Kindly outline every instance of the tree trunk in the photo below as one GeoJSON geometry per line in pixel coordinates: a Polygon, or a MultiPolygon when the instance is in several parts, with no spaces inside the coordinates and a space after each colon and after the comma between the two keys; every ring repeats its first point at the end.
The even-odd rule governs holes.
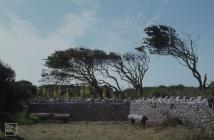
{"type": "Polygon", "coordinates": [[[203,90],[203,85],[202,78],[200,74],[196,69],[197,68],[190,68],[194,77],[196,78],[199,84],[199,90],[203,90]]]}
{"type": "Polygon", "coordinates": [[[93,81],[92,83],[91,81],[91,85],[95,88],[94,98],[98,97],[97,96],[98,94],[101,99],[103,98],[102,93],[102,89],[98,86],[97,81],[93,81]]]}
{"type": "Polygon", "coordinates": [[[143,87],[141,85],[137,85],[139,86],[136,86],[136,89],[138,93],[139,93],[142,98],[143,94],[143,87]]]}
{"type": "Polygon", "coordinates": [[[204,76],[203,87],[203,89],[206,89],[207,75],[206,73],[204,76]]]}

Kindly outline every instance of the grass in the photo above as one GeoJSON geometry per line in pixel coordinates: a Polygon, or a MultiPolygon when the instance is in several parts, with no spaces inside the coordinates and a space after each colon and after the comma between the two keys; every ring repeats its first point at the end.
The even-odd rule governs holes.
{"type": "Polygon", "coordinates": [[[200,129],[192,128],[192,129],[181,126],[173,127],[169,127],[163,128],[159,126],[148,126],[144,127],[139,125],[131,125],[126,122],[71,122],[69,123],[51,123],[27,125],[20,125],[18,129],[18,135],[28,140],[133,140],[131,139],[138,140],[193,140],[202,139],[204,140],[209,139],[208,135],[204,136],[199,133],[201,133],[200,129]]]}
{"type": "Polygon", "coordinates": [[[39,122],[39,118],[33,115],[26,113],[17,113],[16,115],[15,113],[14,119],[16,123],[21,124],[32,124],[36,122],[39,122]]]}

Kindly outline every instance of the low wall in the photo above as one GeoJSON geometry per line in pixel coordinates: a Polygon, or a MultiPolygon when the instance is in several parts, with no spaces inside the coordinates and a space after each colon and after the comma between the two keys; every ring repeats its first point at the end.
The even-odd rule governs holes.
{"type": "Polygon", "coordinates": [[[122,121],[127,120],[127,117],[130,111],[130,105],[128,102],[124,103],[100,102],[58,102],[56,103],[31,103],[28,105],[28,109],[30,113],[60,113],[71,114],[71,120],[74,121],[122,121]]]}
{"type": "Polygon", "coordinates": [[[201,97],[193,98],[186,99],[185,97],[183,98],[178,97],[176,98],[169,98],[165,97],[167,98],[160,98],[144,99],[130,102],[130,114],[133,114],[145,116],[150,120],[147,121],[151,122],[155,122],[159,123],[169,118],[177,117],[181,119],[183,122],[187,122],[197,127],[210,127],[214,128],[214,109],[212,104],[212,106],[208,103],[207,99],[202,99],[201,97]]]}
{"type": "Polygon", "coordinates": [[[183,97],[167,97],[163,98],[146,98],[142,99],[123,102],[111,101],[81,101],[59,102],[38,102],[30,103],[28,107],[30,113],[56,113],[71,114],[71,120],[76,121],[122,121],[127,120],[128,114],[134,114],[143,116],[147,116],[149,122],[159,123],[169,118],[178,117],[184,122],[190,123],[194,126],[201,127],[210,127],[214,128],[214,99],[208,101],[208,99],[200,97],[193,97],[189,98],[183,97]]]}

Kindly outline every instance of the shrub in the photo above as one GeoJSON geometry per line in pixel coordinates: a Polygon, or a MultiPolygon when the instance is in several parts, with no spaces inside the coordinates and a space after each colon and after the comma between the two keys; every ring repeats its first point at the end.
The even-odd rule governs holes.
{"type": "Polygon", "coordinates": [[[13,116],[8,112],[4,112],[0,113],[0,131],[1,129],[3,133],[4,131],[4,124],[8,122],[8,123],[11,122],[15,122],[15,120],[13,116]]]}
{"type": "Polygon", "coordinates": [[[30,124],[34,123],[39,122],[39,118],[35,116],[31,115],[27,113],[17,113],[14,118],[15,118],[15,121],[19,124],[30,124]]]}
{"type": "Polygon", "coordinates": [[[165,127],[170,126],[174,126],[183,125],[183,123],[179,118],[175,117],[176,118],[170,118],[166,120],[161,123],[161,126],[165,127]]]}
{"type": "Polygon", "coordinates": [[[6,112],[2,112],[4,113],[0,113],[0,128],[4,133],[4,124],[6,123],[10,123],[14,122],[20,124],[30,124],[34,123],[39,122],[39,118],[35,116],[25,113],[17,113],[14,115],[10,114],[12,113],[6,112]]]}

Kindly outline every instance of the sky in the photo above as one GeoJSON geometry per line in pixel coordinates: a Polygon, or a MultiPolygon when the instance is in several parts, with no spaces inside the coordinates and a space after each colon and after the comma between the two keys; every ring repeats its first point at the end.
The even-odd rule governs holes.
{"type": "MultiPolygon", "coordinates": [[[[107,51],[111,51],[123,53],[136,50],[133,49],[141,45],[142,39],[145,35],[143,29],[150,25],[156,25],[160,24],[172,26],[180,33],[186,33],[191,34],[195,39],[199,34],[198,47],[197,53],[199,57],[198,68],[202,75],[207,73],[208,77],[208,83],[214,80],[214,35],[214,17],[213,0],[0,0],[0,60],[12,67],[16,72],[16,79],[20,80],[24,79],[33,82],[33,84],[40,85],[41,75],[42,69],[45,69],[44,63],[44,59],[56,50],[64,50],[73,47],[85,47],[93,49],[101,49],[107,51]]],[[[173,85],[181,84],[189,86],[197,86],[197,82],[193,77],[190,71],[186,68],[178,64],[177,60],[170,57],[158,56],[151,55],[149,71],[145,74],[144,86],[173,85]]]]}

